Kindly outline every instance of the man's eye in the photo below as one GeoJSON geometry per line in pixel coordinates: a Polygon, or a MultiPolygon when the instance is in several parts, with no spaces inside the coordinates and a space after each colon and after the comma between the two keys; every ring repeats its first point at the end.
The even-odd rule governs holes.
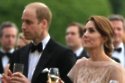
{"type": "Polygon", "coordinates": [[[22,20],[22,23],[31,24],[32,24],[32,21],[28,20],[22,20]]]}
{"type": "Polygon", "coordinates": [[[117,28],[118,31],[121,31],[121,28],[117,28]]]}
{"type": "Polygon", "coordinates": [[[30,21],[26,21],[27,24],[31,24],[33,22],[30,21]]]}

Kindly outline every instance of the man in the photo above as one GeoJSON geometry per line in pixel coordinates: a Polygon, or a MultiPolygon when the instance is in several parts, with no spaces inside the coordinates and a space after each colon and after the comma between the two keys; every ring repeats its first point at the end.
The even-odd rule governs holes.
{"type": "Polygon", "coordinates": [[[125,46],[123,42],[123,38],[125,29],[125,22],[123,17],[119,15],[113,15],[109,17],[110,22],[111,21],[114,31],[114,40],[113,38],[114,42],[113,40],[114,50],[112,54],[113,57],[119,59],[121,64],[125,67],[125,46]]]}
{"type": "Polygon", "coordinates": [[[53,40],[51,38],[48,32],[52,17],[51,11],[49,9],[44,3],[36,2],[35,2],[27,5],[24,10],[22,16],[22,30],[26,38],[26,39],[33,40],[33,42],[26,46],[18,50],[14,53],[14,57],[12,58],[11,67],[11,71],[13,67],[12,67],[14,63],[20,63],[24,64],[24,75],[18,72],[11,74],[13,73],[8,70],[8,66],[5,70],[5,72],[3,78],[7,79],[5,80],[7,81],[17,83],[21,82],[24,83],[46,83],[47,81],[47,73],[43,72],[46,68],[56,67],[59,68],[60,74],[61,79],[65,81],[65,83],[70,83],[70,81],[67,76],[67,74],[75,62],[75,58],[72,52],[69,50],[63,47],[58,44],[53,40]],[[36,50],[37,46],[40,49],[36,50]]]}
{"type": "Polygon", "coordinates": [[[5,23],[1,24],[0,29],[0,41],[1,45],[0,52],[0,73],[3,73],[3,70],[8,63],[12,53],[14,52],[15,42],[16,44],[16,39],[18,31],[16,25],[14,23],[10,22],[3,22],[5,23]]]}
{"type": "Polygon", "coordinates": [[[74,52],[78,60],[79,59],[83,57],[88,57],[87,54],[84,49],[82,45],[82,39],[83,31],[83,27],[80,23],[74,22],[70,24],[69,25],[66,30],[66,36],[65,37],[67,46],[74,52]]]}

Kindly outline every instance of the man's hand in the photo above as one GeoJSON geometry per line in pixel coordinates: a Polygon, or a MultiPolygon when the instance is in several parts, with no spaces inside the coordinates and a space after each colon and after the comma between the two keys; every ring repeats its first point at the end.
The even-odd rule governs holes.
{"type": "Polygon", "coordinates": [[[12,73],[9,68],[10,65],[9,64],[5,67],[4,72],[2,75],[2,79],[1,77],[2,80],[2,83],[10,83],[11,77],[12,77],[12,73]]]}
{"type": "Polygon", "coordinates": [[[30,83],[30,82],[23,74],[19,72],[15,72],[15,74],[14,72],[11,79],[11,83],[30,83]]]}

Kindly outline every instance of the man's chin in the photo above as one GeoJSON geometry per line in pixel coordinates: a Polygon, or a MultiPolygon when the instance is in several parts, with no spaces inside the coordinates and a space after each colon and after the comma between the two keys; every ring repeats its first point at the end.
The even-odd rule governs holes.
{"type": "Polygon", "coordinates": [[[15,47],[10,46],[12,47],[7,47],[4,49],[9,50],[10,50],[14,48],[15,47]]]}
{"type": "Polygon", "coordinates": [[[119,44],[123,41],[121,40],[114,40],[113,43],[114,44],[118,45],[119,44]]]}

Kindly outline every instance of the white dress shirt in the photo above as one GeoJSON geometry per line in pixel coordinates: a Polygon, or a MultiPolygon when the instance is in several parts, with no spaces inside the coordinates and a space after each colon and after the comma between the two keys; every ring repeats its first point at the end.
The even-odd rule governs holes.
{"type": "MultiPolygon", "coordinates": [[[[3,56],[2,59],[2,63],[4,69],[9,62],[9,58],[7,56],[3,56]]],[[[9,53],[13,53],[14,52],[14,48],[12,48],[9,52],[9,53]]],[[[0,51],[4,53],[5,53],[4,49],[2,48],[1,47],[0,51]]]]}
{"type": "MultiPolygon", "coordinates": [[[[29,56],[29,60],[28,73],[28,78],[31,82],[32,77],[34,73],[34,71],[40,58],[42,54],[42,52],[39,53],[38,51],[35,51],[31,53],[30,51],[29,56]]],[[[41,41],[43,45],[43,50],[44,50],[46,46],[50,39],[50,36],[49,35],[46,37],[41,41]]]]}
{"type": "Polygon", "coordinates": [[[125,50],[123,42],[122,44],[121,42],[117,48],[121,48],[122,49],[121,52],[113,51],[112,56],[120,60],[121,66],[122,64],[125,68],[125,50]]]}
{"type": "Polygon", "coordinates": [[[83,50],[83,47],[81,47],[75,51],[76,57],[79,57],[83,50]]]}

